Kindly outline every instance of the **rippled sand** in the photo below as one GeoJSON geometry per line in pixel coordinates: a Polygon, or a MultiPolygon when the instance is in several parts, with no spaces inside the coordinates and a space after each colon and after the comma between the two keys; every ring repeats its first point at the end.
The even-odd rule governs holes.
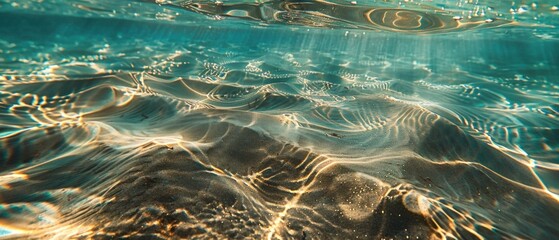
{"type": "Polygon", "coordinates": [[[559,21],[552,1],[512,6],[495,1],[476,4],[461,1],[396,3],[300,1],[243,2],[137,1],[0,1],[0,238],[13,239],[417,239],[553,239],[558,235],[559,201],[559,40],[553,29],[559,21]]]}

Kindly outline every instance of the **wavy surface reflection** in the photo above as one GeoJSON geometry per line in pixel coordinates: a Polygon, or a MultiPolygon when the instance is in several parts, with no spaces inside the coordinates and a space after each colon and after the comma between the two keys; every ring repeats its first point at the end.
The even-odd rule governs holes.
{"type": "Polygon", "coordinates": [[[511,7],[498,2],[479,3],[475,7],[468,1],[439,1],[363,3],[314,1],[224,2],[158,1],[49,1],[0,1],[0,121],[0,239],[113,239],[118,238],[179,239],[541,239],[557,237],[556,221],[559,217],[559,66],[559,42],[552,27],[557,25],[551,2],[539,2],[536,7],[515,6],[516,18],[501,14],[511,7]]]}
{"type": "Polygon", "coordinates": [[[430,11],[409,9],[383,8],[364,6],[349,5],[345,3],[340,3],[324,1],[270,1],[262,3],[235,3],[227,4],[219,1],[213,2],[205,2],[179,1],[168,4],[174,5],[197,12],[219,16],[245,18],[262,21],[268,23],[281,23],[316,27],[362,29],[378,29],[402,32],[424,33],[433,32],[451,31],[479,27],[492,27],[510,23],[509,21],[489,17],[484,14],[479,16],[464,18],[454,15],[448,11],[432,9],[430,11]]]}

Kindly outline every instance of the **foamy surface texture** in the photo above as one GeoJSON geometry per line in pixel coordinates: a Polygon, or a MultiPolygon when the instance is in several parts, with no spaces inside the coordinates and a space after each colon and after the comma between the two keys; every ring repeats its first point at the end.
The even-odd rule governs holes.
{"type": "Polygon", "coordinates": [[[321,1],[75,0],[0,0],[0,239],[452,239],[555,239],[559,234],[559,6],[556,1],[447,0],[417,1],[321,1]]]}

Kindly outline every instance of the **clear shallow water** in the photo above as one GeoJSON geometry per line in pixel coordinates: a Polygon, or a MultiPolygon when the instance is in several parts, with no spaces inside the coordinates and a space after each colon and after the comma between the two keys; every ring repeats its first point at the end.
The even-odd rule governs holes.
{"type": "Polygon", "coordinates": [[[342,238],[449,239],[551,239],[559,233],[556,227],[559,216],[559,68],[558,13],[553,1],[506,3],[500,1],[352,2],[273,1],[259,4],[243,2],[127,1],[12,1],[0,1],[0,159],[0,235],[9,238],[91,238],[106,239],[124,237],[173,238],[338,239],[342,238]]]}

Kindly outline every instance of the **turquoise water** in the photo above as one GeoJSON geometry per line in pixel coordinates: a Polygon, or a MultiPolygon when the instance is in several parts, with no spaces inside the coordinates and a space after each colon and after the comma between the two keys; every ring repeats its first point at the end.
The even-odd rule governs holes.
{"type": "Polygon", "coordinates": [[[203,239],[554,239],[559,233],[559,33],[559,4],[552,0],[528,2],[438,0],[428,1],[218,1],[0,0],[0,238],[45,239],[165,239],[174,238],[203,239]]]}

